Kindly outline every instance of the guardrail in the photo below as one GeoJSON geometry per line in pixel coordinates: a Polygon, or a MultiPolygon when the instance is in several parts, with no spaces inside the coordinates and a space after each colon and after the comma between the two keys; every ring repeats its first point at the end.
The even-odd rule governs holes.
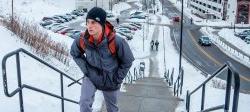
{"type": "Polygon", "coordinates": [[[195,89],[191,92],[187,91],[186,100],[186,108],[187,112],[189,112],[190,108],[190,102],[192,93],[193,94],[198,90],[201,88],[202,88],[201,106],[200,112],[205,112],[212,111],[222,109],[225,111],[223,112],[228,112],[229,110],[230,96],[231,92],[232,80],[232,76],[234,76],[234,85],[233,102],[232,112],[237,112],[238,106],[239,94],[240,84],[240,80],[239,75],[235,70],[234,66],[229,62],[228,62],[225,64],[214,73],[200,85],[195,89]],[[225,98],[225,102],[224,104],[209,108],[205,109],[204,110],[205,94],[205,88],[207,83],[216,76],[224,70],[228,70],[227,77],[226,91],[225,94],[226,94],[225,98]]]}
{"type": "MultiPolygon", "coordinates": [[[[64,98],[64,94],[63,83],[64,77],[73,81],[77,81],[76,80],[67,75],[63,72],[56,68],[44,61],[32,54],[25,50],[21,48],[19,49],[18,49],[5,55],[2,61],[2,68],[3,80],[4,92],[7,97],[12,97],[18,93],[20,93],[19,94],[20,112],[24,112],[23,99],[23,95],[22,91],[24,88],[32,90],[37,92],[42,93],[46,95],[54,97],[58,99],[61,99],[61,104],[62,112],[64,112],[64,101],[67,101],[72,103],[79,104],[78,101],[76,101],[66,98],[64,98]],[[57,95],[35,87],[28,85],[22,83],[20,61],[20,52],[21,52],[31,57],[37,61],[38,61],[43,64],[52,69],[60,74],[60,75],[61,95],[57,95]],[[15,55],[16,57],[17,74],[18,84],[18,88],[13,91],[10,94],[8,88],[7,76],[6,67],[6,63],[7,59],[15,55]]],[[[81,85],[81,83],[77,82],[77,83],[81,85]]]]}

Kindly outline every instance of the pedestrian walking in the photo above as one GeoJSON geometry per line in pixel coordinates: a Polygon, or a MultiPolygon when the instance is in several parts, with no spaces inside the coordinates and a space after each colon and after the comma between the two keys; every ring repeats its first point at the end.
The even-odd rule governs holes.
{"type": "Polygon", "coordinates": [[[158,50],[159,43],[157,39],[155,43],[156,49],[157,52],[158,50]]]}
{"type": "Polygon", "coordinates": [[[152,51],[154,47],[154,40],[151,40],[150,44],[151,48],[152,51]]]}
{"type": "Polygon", "coordinates": [[[119,23],[119,18],[117,16],[116,21],[118,25],[119,23]]]}
{"type": "Polygon", "coordinates": [[[79,67],[85,76],[82,81],[80,101],[80,112],[92,112],[92,105],[94,101],[94,98],[96,90],[102,90],[106,105],[107,112],[118,112],[119,110],[117,103],[117,99],[120,87],[123,80],[126,76],[134,60],[134,57],[128,44],[124,39],[120,37],[115,34],[113,25],[106,20],[106,13],[103,9],[98,7],[93,7],[88,13],[86,17],[86,26],[87,28],[85,32],[81,33],[80,37],[75,39],[71,47],[70,55],[72,55],[73,59],[79,67]]]}

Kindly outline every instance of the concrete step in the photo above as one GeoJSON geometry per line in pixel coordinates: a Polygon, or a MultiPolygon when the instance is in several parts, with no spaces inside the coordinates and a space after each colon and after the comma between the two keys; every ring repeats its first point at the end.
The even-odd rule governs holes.
{"type": "MultiPolygon", "coordinates": [[[[173,94],[170,89],[166,84],[165,80],[161,78],[145,77],[145,78],[138,80],[133,84],[126,84],[125,86],[126,92],[121,92],[118,98],[118,104],[120,111],[121,112],[174,112],[176,107],[177,107],[179,99],[173,96],[173,94]]],[[[105,105],[104,105],[102,109],[102,112],[106,112],[105,105]]]]}

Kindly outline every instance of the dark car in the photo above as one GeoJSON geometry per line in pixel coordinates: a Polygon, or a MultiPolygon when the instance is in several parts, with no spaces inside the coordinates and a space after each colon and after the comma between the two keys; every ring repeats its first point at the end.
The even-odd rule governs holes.
{"type": "Polygon", "coordinates": [[[212,43],[208,36],[201,36],[199,39],[198,43],[203,46],[211,46],[211,42],[212,43]]]}

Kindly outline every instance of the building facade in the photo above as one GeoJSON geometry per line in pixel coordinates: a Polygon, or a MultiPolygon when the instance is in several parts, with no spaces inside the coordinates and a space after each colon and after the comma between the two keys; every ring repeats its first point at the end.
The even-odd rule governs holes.
{"type": "Polygon", "coordinates": [[[103,8],[105,10],[112,10],[112,6],[116,3],[120,1],[125,1],[123,0],[76,0],[76,9],[86,9],[88,10],[96,6],[103,8]]]}
{"type": "Polygon", "coordinates": [[[203,18],[212,19],[216,20],[217,19],[223,19],[223,14],[224,4],[224,0],[189,0],[188,4],[192,11],[192,13],[196,14],[203,18]]]}
{"type": "Polygon", "coordinates": [[[249,24],[250,20],[249,14],[250,10],[249,4],[250,6],[250,0],[188,0],[188,7],[192,9],[190,10],[195,14],[203,18],[209,19],[212,20],[224,20],[228,21],[232,23],[240,23],[249,24]]]}

